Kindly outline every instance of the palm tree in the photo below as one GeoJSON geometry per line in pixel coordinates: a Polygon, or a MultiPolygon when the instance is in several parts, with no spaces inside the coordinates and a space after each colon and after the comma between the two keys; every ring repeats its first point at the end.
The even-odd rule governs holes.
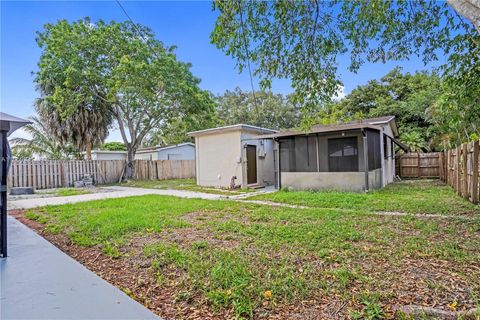
{"type": "MultiPolygon", "coordinates": [[[[58,142],[71,144],[76,147],[79,151],[85,151],[87,160],[91,160],[91,150],[93,146],[98,146],[102,144],[108,135],[108,130],[113,120],[113,114],[107,102],[99,98],[92,102],[79,102],[76,109],[66,115],[61,113],[56,107],[50,104],[45,96],[36,100],[35,107],[41,118],[45,121],[45,125],[58,142]]],[[[40,92],[45,93],[41,88],[40,92]]]]}
{"type": "Polygon", "coordinates": [[[422,151],[426,149],[427,145],[425,141],[420,132],[414,130],[410,130],[412,131],[405,132],[401,134],[401,140],[403,144],[407,145],[410,151],[413,152],[424,152],[422,151]]]}
{"type": "Polygon", "coordinates": [[[66,145],[59,142],[38,117],[29,117],[29,119],[32,123],[24,127],[24,130],[31,135],[31,139],[23,138],[14,138],[10,140],[14,154],[16,153],[26,155],[33,155],[55,160],[73,158],[75,151],[71,145],[66,145]]]}

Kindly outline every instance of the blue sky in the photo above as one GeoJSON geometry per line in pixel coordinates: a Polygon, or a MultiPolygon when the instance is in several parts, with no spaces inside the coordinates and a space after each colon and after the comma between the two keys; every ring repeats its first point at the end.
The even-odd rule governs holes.
{"type": "MultiPolygon", "coordinates": [[[[34,114],[33,102],[37,95],[34,88],[32,72],[36,70],[40,51],[35,41],[35,32],[42,30],[44,23],[53,23],[61,18],[73,21],[88,16],[94,21],[101,19],[108,21],[123,21],[127,19],[115,1],[70,1],[66,2],[56,1],[1,1],[1,49],[0,63],[1,75],[0,110],[23,118],[34,114]]],[[[251,89],[248,74],[238,74],[233,60],[210,43],[209,35],[215,23],[216,13],[212,11],[211,1],[183,2],[121,1],[124,7],[135,22],[148,26],[154,31],[157,37],[167,45],[176,45],[179,59],[193,64],[192,71],[194,75],[202,79],[201,87],[218,95],[228,89],[232,90],[237,86],[247,90],[251,89]]],[[[365,64],[356,75],[347,71],[348,57],[339,57],[341,78],[344,83],[346,93],[350,92],[353,88],[370,80],[380,77],[397,65],[402,66],[405,72],[426,69],[418,58],[413,58],[408,61],[392,62],[385,64],[365,64]]],[[[272,91],[286,94],[292,92],[288,80],[279,80],[273,83],[272,91]]],[[[107,140],[120,140],[115,133],[107,140]]],[[[254,81],[257,89],[259,81],[254,81]]]]}

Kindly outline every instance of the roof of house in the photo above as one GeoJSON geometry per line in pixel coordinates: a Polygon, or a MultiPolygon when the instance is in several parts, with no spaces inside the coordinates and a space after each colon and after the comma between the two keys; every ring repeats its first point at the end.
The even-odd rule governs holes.
{"type": "Polygon", "coordinates": [[[318,124],[313,126],[313,128],[320,127],[327,127],[339,125],[350,124],[361,124],[365,123],[370,124],[382,124],[387,123],[395,119],[395,116],[382,116],[384,117],[379,117],[362,119],[349,121],[340,123],[341,124],[325,124],[327,125],[322,124],[318,124]]]}
{"type": "Polygon", "coordinates": [[[356,120],[346,122],[339,124],[334,124],[324,125],[320,124],[314,125],[312,129],[314,129],[324,127],[335,127],[341,125],[349,125],[360,124],[379,125],[390,124],[391,127],[395,137],[398,137],[398,128],[395,120],[395,116],[389,115],[391,116],[386,116],[371,118],[356,120]]]}
{"type": "Polygon", "coordinates": [[[90,151],[93,153],[97,153],[114,154],[121,154],[125,153],[126,155],[127,151],[119,150],[99,150],[97,149],[95,150],[90,151]]]}
{"type": "Polygon", "coordinates": [[[390,124],[395,137],[399,136],[398,135],[398,129],[395,120],[395,116],[386,116],[382,117],[372,118],[367,119],[357,120],[342,123],[332,124],[326,124],[328,125],[319,124],[312,126],[312,129],[308,131],[293,130],[289,130],[278,132],[279,133],[268,134],[257,137],[259,139],[265,139],[297,135],[312,134],[321,133],[338,132],[352,130],[366,129],[381,130],[381,125],[390,124]]]}
{"type": "Polygon", "coordinates": [[[289,130],[271,134],[262,135],[256,138],[259,139],[269,139],[274,138],[291,136],[300,135],[304,135],[320,133],[339,132],[344,131],[366,129],[381,130],[381,127],[375,125],[367,124],[341,124],[333,126],[324,126],[314,127],[309,131],[289,130]]]}
{"type": "Polygon", "coordinates": [[[241,130],[253,132],[263,134],[275,133],[279,131],[245,124],[235,124],[237,125],[232,125],[214,128],[207,129],[203,130],[195,131],[187,133],[187,135],[193,137],[215,133],[232,131],[241,130]]]}

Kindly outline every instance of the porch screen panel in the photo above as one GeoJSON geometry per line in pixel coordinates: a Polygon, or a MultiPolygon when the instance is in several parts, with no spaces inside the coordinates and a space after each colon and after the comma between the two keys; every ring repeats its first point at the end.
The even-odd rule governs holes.
{"type": "Polygon", "coordinates": [[[295,160],[294,139],[289,138],[279,139],[279,145],[280,153],[279,151],[280,163],[280,168],[281,172],[295,172],[295,160]]]}
{"type": "Polygon", "coordinates": [[[349,137],[347,138],[336,138],[328,139],[329,171],[332,172],[354,172],[358,171],[358,144],[357,137],[349,137]]]}
{"type": "Polygon", "coordinates": [[[316,136],[294,136],[296,137],[283,138],[279,140],[280,144],[280,167],[282,172],[312,172],[317,171],[317,141],[316,136]]]}
{"type": "Polygon", "coordinates": [[[296,172],[312,172],[317,171],[317,158],[316,145],[317,141],[316,136],[296,136],[295,139],[296,172]]]}
{"type": "Polygon", "coordinates": [[[369,170],[373,170],[376,169],[381,168],[381,160],[382,162],[381,155],[380,135],[379,131],[373,130],[367,130],[368,148],[368,166],[369,170]]]}

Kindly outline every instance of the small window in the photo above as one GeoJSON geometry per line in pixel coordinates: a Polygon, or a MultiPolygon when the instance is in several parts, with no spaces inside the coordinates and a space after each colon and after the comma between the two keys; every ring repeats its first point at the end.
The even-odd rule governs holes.
{"type": "Polygon", "coordinates": [[[328,140],[329,166],[329,172],[353,172],[358,171],[358,154],[357,137],[351,137],[349,138],[337,138],[328,140]]]}

